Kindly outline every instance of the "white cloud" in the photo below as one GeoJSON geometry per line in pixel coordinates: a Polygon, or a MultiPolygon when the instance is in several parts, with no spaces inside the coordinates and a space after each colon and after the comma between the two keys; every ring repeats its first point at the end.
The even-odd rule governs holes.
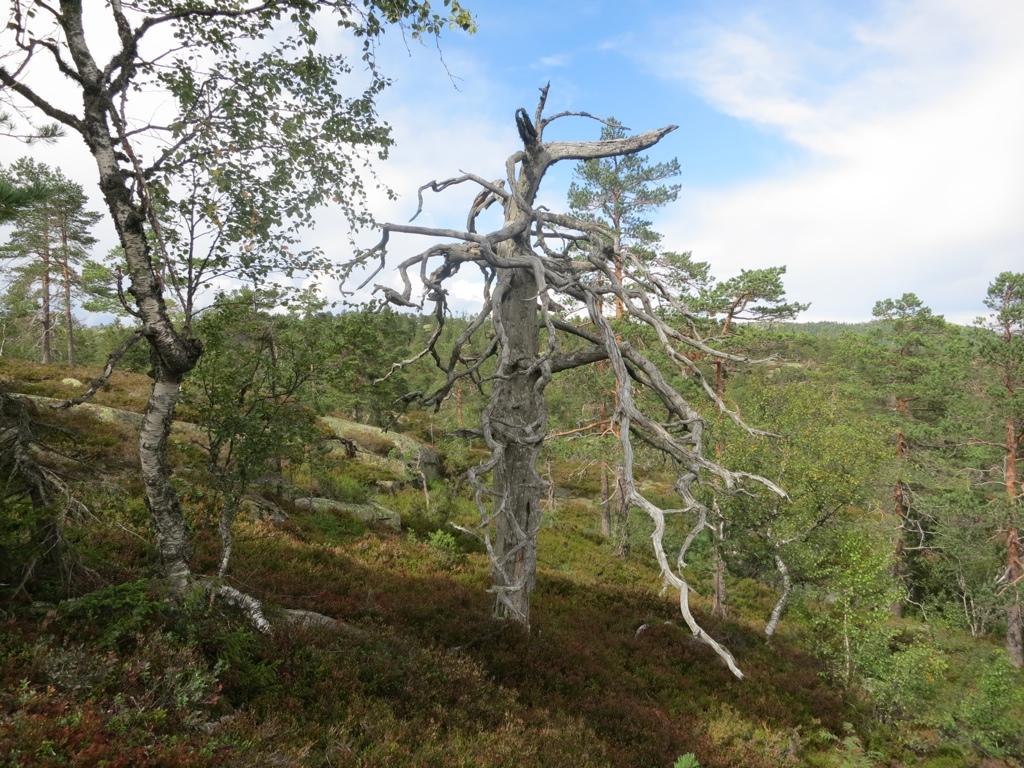
{"type": "Polygon", "coordinates": [[[550,55],[542,56],[537,62],[534,68],[541,68],[545,69],[566,67],[570,62],[572,57],[567,53],[559,53],[550,55]]]}
{"type": "MultiPolygon", "coordinates": [[[[407,222],[417,209],[417,189],[428,181],[449,179],[467,171],[489,179],[503,179],[505,158],[519,145],[511,115],[504,122],[494,114],[504,106],[499,85],[489,77],[481,61],[453,52],[445,52],[445,63],[459,85],[456,89],[434,51],[414,48],[411,52],[388,55],[383,67],[395,76],[396,84],[381,100],[381,116],[392,126],[395,143],[386,162],[376,164],[379,181],[397,194],[392,201],[382,189],[369,189],[368,208],[379,222],[407,222]]],[[[461,229],[473,198],[481,190],[470,182],[440,192],[423,191],[423,208],[415,223],[419,225],[461,229]]],[[[394,235],[389,240],[387,266],[364,290],[354,291],[370,270],[362,270],[343,288],[356,293],[345,298],[350,301],[368,299],[376,282],[399,290],[403,286],[396,265],[439,241],[419,236],[394,235]]],[[[320,246],[338,262],[351,258],[348,223],[325,208],[307,242],[320,246]]],[[[475,268],[467,266],[449,286],[451,309],[457,312],[475,311],[482,303],[482,281],[476,278],[475,268]]],[[[356,244],[368,248],[379,240],[379,231],[359,233],[356,244]]],[[[339,285],[323,285],[323,292],[331,301],[340,298],[339,285]]],[[[411,272],[414,302],[420,300],[418,271],[411,272]]]]}
{"type": "Polygon", "coordinates": [[[829,51],[760,18],[748,18],[734,26],[707,30],[700,50],[660,57],[658,70],[689,85],[722,112],[777,132],[806,152],[803,160],[767,177],[726,187],[684,189],[679,203],[663,217],[668,245],[692,249],[723,275],[765,264],[788,264],[787,284],[793,297],[814,302],[808,318],[865,319],[875,299],[912,290],[952,319],[968,320],[978,314],[986,283],[1000,270],[1024,268],[1024,93],[1024,5],[999,2],[922,1],[885,6],[876,21],[849,28],[849,44],[829,51]]]}
{"type": "MultiPolygon", "coordinates": [[[[513,120],[501,124],[488,113],[502,89],[488,77],[483,63],[449,51],[442,62],[437,51],[394,34],[376,50],[382,70],[398,82],[378,99],[381,118],[392,125],[395,144],[386,163],[372,162],[382,186],[394,190],[398,199],[391,200],[383,188],[375,187],[366,172],[368,208],[379,221],[407,221],[416,208],[416,189],[427,181],[458,175],[461,168],[493,179],[504,177],[504,159],[517,144],[513,120]]],[[[0,162],[9,163],[24,153],[58,168],[85,187],[92,208],[107,213],[98,189],[96,164],[78,135],[72,133],[52,144],[26,146],[4,141],[0,162]]],[[[479,190],[466,185],[438,194],[424,191],[424,208],[416,223],[427,225],[461,227],[470,202],[479,190]]],[[[325,208],[319,212],[317,226],[304,235],[304,245],[321,247],[337,264],[352,257],[350,223],[336,210],[325,208]]],[[[42,56],[33,64],[32,83],[68,111],[76,111],[77,90],[42,56]]],[[[391,239],[387,269],[374,281],[398,288],[401,283],[394,265],[430,245],[424,238],[397,235],[391,239]]],[[[360,44],[344,31],[334,31],[334,24],[322,24],[321,47],[359,58],[360,44]]],[[[115,29],[95,23],[103,14],[96,14],[87,32],[98,59],[109,56],[118,42],[115,29]]],[[[466,270],[452,301],[454,311],[468,311],[480,306],[480,289],[466,270]]],[[[133,94],[136,118],[148,118],[167,105],[166,93],[133,94]]],[[[94,253],[101,255],[117,243],[113,223],[106,214],[93,233],[100,239],[94,253]]],[[[312,279],[331,301],[341,298],[340,287],[322,278],[312,279]]],[[[357,235],[359,246],[371,246],[380,233],[366,232],[357,235]]],[[[0,45],[14,49],[9,32],[0,31],[0,45]]],[[[355,86],[361,87],[359,68],[352,76],[355,86]]],[[[354,297],[368,299],[371,286],[354,297]]],[[[354,290],[359,275],[345,289],[354,290]]],[[[221,281],[217,287],[232,287],[233,283],[221,281]]]]}

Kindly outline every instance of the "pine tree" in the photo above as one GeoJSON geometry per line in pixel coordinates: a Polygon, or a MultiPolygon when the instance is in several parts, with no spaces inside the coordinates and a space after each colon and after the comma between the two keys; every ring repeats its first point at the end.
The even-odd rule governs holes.
{"type": "MultiPolygon", "coordinates": [[[[877,301],[871,314],[880,322],[868,336],[868,378],[877,386],[894,423],[892,438],[896,460],[892,496],[894,517],[899,525],[894,547],[892,572],[896,580],[904,584],[904,592],[908,588],[909,566],[906,546],[908,533],[913,529],[923,531],[919,517],[915,517],[912,505],[915,490],[909,476],[917,459],[915,447],[920,441],[921,425],[942,414],[949,394],[948,378],[936,374],[943,366],[939,348],[945,324],[942,318],[935,315],[914,293],[906,293],[896,299],[891,298],[877,301]]],[[[905,600],[901,598],[893,603],[891,610],[894,615],[901,616],[905,600]]],[[[918,479],[917,486],[928,482],[924,479],[918,479]]],[[[923,532],[918,543],[923,546],[923,532]]]]}
{"type": "MultiPolygon", "coordinates": [[[[661,239],[646,216],[676,199],[681,185],[662,183],[679,175],[680,167],[677,159],[652,164],[644,154],[629,155],[579,162],[575,170],[576,181],[570,185],[569,202],[572,213],[599,221],[610,228],[613,240],[615,278],[620,284],[624,281],[622,249],[653,255],[661,239]]],[[[609,118],[601,131],[601,141],[623,139],[627,134],[627,128],[613,118],[609,118]]],[[[623,318],[624,310],[621,298],[616,298],[615,319],[623,318]]]]}
{"type": "Polygon", "coordinates": [[[55,334],[54,306],[56,298],[62,311],[68,364],[73,365],[75,361],[74,325],[73,306],[81,291],[81,270],[88,262],[89,252],[96,240],[89,232],[101,218],[99,214],[87,209],[87,198],[81,186],[65,177],[60,171],[24,157],[11,167],[9,183],[42,190],[36,200],[17,211],[13,219],[13,229],[8,243],[0,249],[0,258],[13,260],[15,281],[34,284],[40,310],[41,361],[48,364],[53,358],[53,342],[55,334]]]}
{"type": "Polygon", "coordinates": [[[1020,586],[1024,579],[1024,554],[1021,547],[1021,501],[1024,491],[1018,471],[1024,434],[1024,273],[1003,272],[990,284],[984,304],[991,312],[987,326],[992,332],[982,343],[982,355],[995,374],[998,383],[994,391],[1005,429],[1005,441],[1003,445],[1003,474],[1007,503],[1007,519],[1005,527],[1006,565],[1000,581],[1008,592],[1006,647],[1010,661],[1017,668],[1024,667],[1024,617],[1022,613],[1020,586]]]}
{"type": "MultiPolygon", "coordinates": [[[[638,154],[582,161],[575,168],[575,181],[571,184],[568,199],[571,211],[581,217],[599,221],[611,231],[615,279],[621,285],[625,277],[623,270],[623,249],[653,258],[661,238],[646,217],[650,212],[676,200],[680,185],[662,183],[680,174],[678,159],[653,164],[644,154],[638,154]]],[[[628,537],[626,531],[626,511],[622,503],[621,480],[617,478],[615,490],[611,490],[607,464],[602,462],[601,477],[602,516],[601,527],[603,536],[611,538],[618,526],[618,551],[624,555],[628,553],[628,537]],[[613,501],[619,499],[617,516],[613,510],[613,501]]],[[[617,140],[627,136],[627,129],[614,118],[609,118],[601,130],[601,140],[617,140]]],[[[600,422],[602,431],[609,431],[611,409],[607,398],[601,398],[600,422]]],[[[620,296],[615,298],[615,317],[620,321],[624,315],[624,306],[620,296]]]]}

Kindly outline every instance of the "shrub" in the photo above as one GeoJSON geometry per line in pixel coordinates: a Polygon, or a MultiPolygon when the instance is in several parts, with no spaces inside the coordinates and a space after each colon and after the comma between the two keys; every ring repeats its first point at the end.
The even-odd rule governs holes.
{"type": "Polygon", "coordinates": [[[1010,755],[1017,756],[1024,752],[1024,734],[1021,730],[1021,724],[1024,720],[1024,690],[1019,672],[1011,668],[1002,652],[997,651],[992,654],[978,679],[976,690],[964,700],[956,719],[965,728],[957,729],[968,734],[973,742],[986,753],[994,757],[1010,755]]]}
{"type": "Polygon", "coordinates": [[[98,645],[105,650],[122,649],[133,643],[139,635],[156,626],[166,619],[167,603],[150,582],[143,579],[103,588],[61,604],[59,610],[62,615],[64,630],[75,637],[96,633],[98,645]]]}
{"type": "Polygon", "coordinates": [[[355,503],[366,503],[370,497],[370,489],[358,479],[347,474],[338,474],[332,473],[323,475],[317,478],[317,483],[320,493],[327,497],[346,502],[355,503]]]}

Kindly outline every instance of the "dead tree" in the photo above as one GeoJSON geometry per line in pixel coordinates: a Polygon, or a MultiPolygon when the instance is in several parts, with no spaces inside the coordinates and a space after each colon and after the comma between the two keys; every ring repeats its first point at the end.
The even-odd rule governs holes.
{"type": "Polygon", "coordinates": [[[88,512],[87,508],[77,499],[64,479],[47,465],[66,458],[47,447],[38,434],[49,429],[37,420],[34,406],[28,401],[0,390],[0,509],[7,511],[20,500],[26,500],[36,518],[28,544],[24,547],[25,563],[18,582],[8,596],[12,599],[22,593],[28,594],[27,589],[41,567],[58,572],[66,589],[69,585],[75,568],[74,560],[66,558],[63,532],[65,517],[69,514],[79,517],[88,512]]]}
{"type": "Polygon", "coordinates": [[[397,265],[402,291],[378,284],[373,289],[398,306],[416,307],[432,301],[437,327],[423,351],[391,370],[430,355],[446,377],[438,390],[418,396],[423,405],[439,407],[464,377],[482,386],[484,361],[495,358],[489,402],[482,415],[481,431],[491,455],[468,473],[481,518],[475,532],[481,537],[490,560],[496,617],[529,626],[530,595],[535,581],[537,537],[541,522],[541,501],[546,485],[537,470],[537,457],[548,431],[544,387],[559,372],[607,359],[614,374],[619,396],[614,418],[621,440],[623,497],[629,505],[644,510],[654,523],[652,541],[664,580],[678,591],[681,612],[693,635],[713,648],[737,677],[743,677],[730,652],[703,631],[689,609],[689,586],[684,576],[686,548],[711,524],[694,485],[710,477],[729,493],[752,480],[783,496],[783,491],[765,478],[727,469],[705,455],[703,419],[648,356],[617,336],[600,308],[612,301],[621,302],[628,319],[653,328],[663,352],[681,372],[694,379],[713,404],[742,425],[738,415],[730,412],[688,352],[699,351],[706,359],[746,360],[711,347],[693,327],[683,332],[665,319],[664,308],[687,321],[695,320],[664,282],[632,251],[615,252],[613,234],[600,224],[534,206],[545,172],[556,163],[627,155],[646,150],[677,128],[673,125],[633,136],[599,141],[544,141],[544,131],[553,121],[572,116],[595,118],[587,113],[565,112],[544,116],[548,87],[543,87],[533,118],[522,108],[514,115],[523,147],[506,159],[506,180],[490,181],[470,173],[420,187],[418,215],[424,190],[440,191],[467,182],[483,189],[461,229],[385,224],[380,242],[354,263],[380,262],[361,287],[369,285],[385,266],[390,236],[409,233],[442,241],[397,265]],[[483,307],[443,360],[437,346],[447,311],[446,281],[465,265],[479,269],[483,277],[483,307]],[[634,437],[673,458],[680,469],[676,487],[681,503],[679,509],[661,509],[639,490],[634,474],[634,437]],[[695,516],[695,523],[673,567],[662,543],[669,518],[695,516]],[[476,231],[478,213],[493,201],[503,204],[503,226],[486,234],[476,231]],[[653,392],[663,409],[660,420],[639,406],[635,394],[637,386],[653,392]],[[411,271],[417,272],[423,289],[419,304],[413,298],[411,271]],[[585,313],[587,321],[578,321],[563,303],[585,313]],[[575,337],[572,351],[563,350],[565,337],[575,337]],[[484,353],[467,352],[478,335],[487,335],[473,345],[484,353]]]}

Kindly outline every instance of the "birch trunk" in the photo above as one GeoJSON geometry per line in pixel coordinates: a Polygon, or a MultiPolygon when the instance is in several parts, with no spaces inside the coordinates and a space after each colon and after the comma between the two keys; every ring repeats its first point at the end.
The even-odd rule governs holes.
{"type": "Polygon", "coordinates": [[[177,495],[171,483],[168,453],[170,431],[180,391],[180,382],[168,376],[159,376],[154,382],[140,430],[139,451],[141,472],[145,490],[146,502],[152,516],[156,534],[156,543],[165,575],[174,594],[183,595],[189,586],[191,575],[187,560],[188,552],[188,538],[184,519],[177,495]]]}
{"type": "Polygon", "coordinates": [[[792,589],[792,581],[787,566],[777,550],[774,554],[775,565],[780,574],[783,586],[783,590],[771,613],[764,630],[765,634],[769,638],[773,636],[776,630],[787,605],[792,589]]]}
{"type": "Polygon", "coordinates": [[[102,194],[110,212],[122,247],[130,281],[128,292],[133,298],[144,336],[150,346],[154,382],[144,416],[139,439],[139,456],[146,501],[154,524],[157,546],[165,573],[173,593],[181,595],[190,585],[191,573],[187,562],[188,536],[179,501],[172,483],[168,452],[169,436],[183,377],[194,367],[201,353],[201,344],[180,335],[170,319],[163,293],[163,287],[154,267],[150,245],[145,232],[146,213],[143,202],[135,199],[117,156],[117,139],[110,122],[112,104],[106,96],[103,76],[86,41],[82,19],[82,5],[74,0],[61,0],[63,29],[71,56],[82,82],[83,113],[82,134],[97,166],[102,194]]]}

